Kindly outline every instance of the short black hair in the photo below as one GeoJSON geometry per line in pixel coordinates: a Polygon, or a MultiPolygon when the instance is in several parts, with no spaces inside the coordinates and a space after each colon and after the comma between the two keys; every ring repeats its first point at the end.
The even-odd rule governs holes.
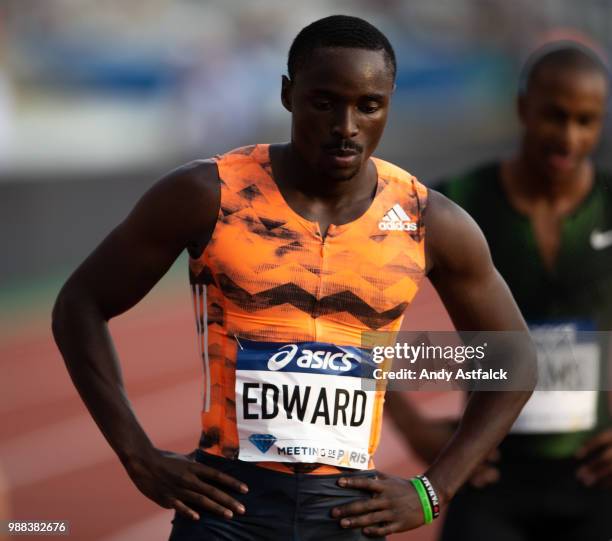
{"type": "Polygon", "coordinates": [[[289,78],[293,79],[296,73],[307,61],[315,49],[327,47],[350,48],[357,48],[384,52],[387,63],[391,69],[394,81],[397,69],[394,50],[386,36],[370,23],[358,17],[343,15],[333,15],[318,20],[303,28],[298,34],[290,47],[287,66],[289,78]]]}
{"type": "Polygon", "coordinates": [[[609,83],[609,70],[602,58],[593,50],[577,42],[564,40],[547,44],[533,52],[529,57],[522,69],[519,81],[519,95],[525,95],[540,71],[546,67],[550,67],[560,69],[574,69],[585,72],[597,72],[602,74],[609,83]]]}

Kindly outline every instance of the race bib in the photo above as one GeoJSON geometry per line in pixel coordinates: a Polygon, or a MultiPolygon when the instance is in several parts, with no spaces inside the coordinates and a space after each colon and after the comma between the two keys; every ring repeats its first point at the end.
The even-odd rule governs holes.
{"type": "Polygon", "coordinates": [[[239,459],[247,461],[314,462],[358,469],[367,469],[370,458],[368,450],[373,417],[375,392],[362,390],[362,377],[372,378],[373,364],[367,352],[355,347],[341,347],[330,344],[311,342],[288,344],[257,342],[240,339],[236,367],[236,407],[239,441],[239,459]]]}
{"type": "Polygon", "coordinates": [[[592,429],[596,425],[600,353],[600,349],[592,334],[580,330],[592,330],[592,325],[576,322],[529,326],[538,351],[538,386],[512,427],[511,432],[526,434],[573,432],[592,429]]]}

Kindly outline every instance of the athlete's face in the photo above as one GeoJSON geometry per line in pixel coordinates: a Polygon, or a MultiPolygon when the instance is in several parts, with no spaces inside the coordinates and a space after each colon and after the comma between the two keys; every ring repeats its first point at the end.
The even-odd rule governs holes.
{"type": "Polygon", "coordinates": [[[300,67],[293,80],[283,78],[282,100],[284,105],[292,114],[292,145],[309,167],[320,176],[335,180],[347,180],[355,176],[376,148],[384,130],[394,83],[392,70],[386,59],[384,52],[351,48],[320,48],[315,50],[307,63],[300,67]]]}
{"type": "Polygon", "coordinates": [[[569,68],[563,69],[543,66],[535,75],[525,96],[519,99],[519,113],[524,129],[523,150],[532,166],[545,178],[555,181],[573,178],[598,143],[604,117],[608,90],[605,77],[597,71],[586,71],[569,68]]]}

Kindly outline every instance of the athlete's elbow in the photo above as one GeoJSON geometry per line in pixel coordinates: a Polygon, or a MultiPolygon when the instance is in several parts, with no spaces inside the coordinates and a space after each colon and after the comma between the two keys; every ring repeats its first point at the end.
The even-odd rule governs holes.
{"type": "Polygon", "coordinates": [[[538,375],[537,349],[530,334],[526,330],[508,333],[500,333],[495,337],[494,352],[493,358],[497,361],[495,366],[502,369],[506,376],[503,381],[504,389],[511,391],[517,391],[516,398],[521,397],[526,402],[537,385],[538,375]]]}
{"type": "Polygon", "coordinates": [[[87,296],[73,283],[69,280],[64,286],[59,293],[54,304],[51,317],[51,329],[56,342],[60,350],[73,333],[75,328],[86,319],[88,313],[89,313],[87,296]]]}
{"type": "Polygon", "coordinates": [[[69,332],[71,312],[74,310],[74,304],[73,297],[67,283],[59,293],[56,299],[52,310],[51,321],[51,327],[53,335],[57,344],[61,348],[61,344],[64,338],[69,332]]]}

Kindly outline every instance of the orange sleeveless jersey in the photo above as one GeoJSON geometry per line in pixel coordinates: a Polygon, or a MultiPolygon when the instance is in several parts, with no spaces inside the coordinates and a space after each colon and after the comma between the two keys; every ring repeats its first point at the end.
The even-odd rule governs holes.
{"type": "MultiPolygon", "coordinates": [[[[361,347],[363,333],[370,331],[398,331],[405,310],[416,294],[425,270],[423,211],[427,201],[427,190],[412,175],[389,163],[373,158],[378,172],[378,187],[370,207],[362,216],[350,223],[330,226],[325,239],[321,238],[318,225],[298,215],[285,202],[272,177],[268,145],[256,145],[232,151],[216,159],[221,183],[221,204],[217,222],[210,241],[200,257],[189,262],[199,347],[204,365],[204,402],[200,448],[206,452],[238,459],[240,445],[237,426],[236,359],[245,343],[297,344],[307,342],[361,347]]],[[[365,444],[371,458],[379,442],[385,391],[375,391],[369,441],[365,444]]],[[[260,465],[284,471],[292,471],[281,463],[260,461],[260,465]]],[[[320,474],[340,471],[333,466],[322,466],[313,473],[320,474]]],[[[296,432],[301,430],[301,421],[294,420],[296,432]]]]}

